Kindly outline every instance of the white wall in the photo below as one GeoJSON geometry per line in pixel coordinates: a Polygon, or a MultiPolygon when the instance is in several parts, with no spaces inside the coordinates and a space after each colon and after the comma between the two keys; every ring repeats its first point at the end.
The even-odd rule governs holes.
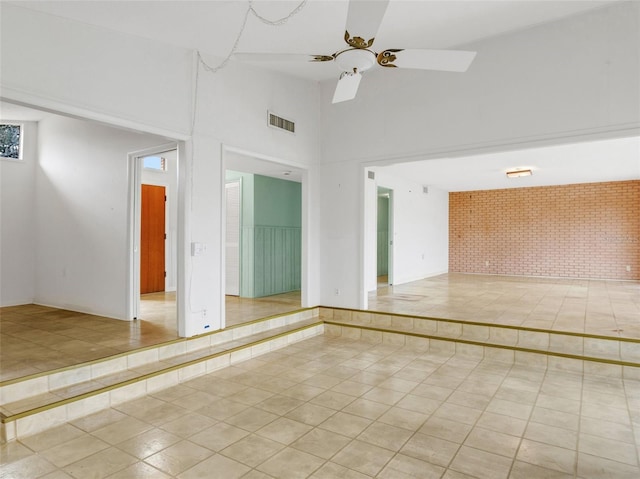
{"type": "Polygon", "coordinates": [[[128,35],[119,34],[108,30],[27,9],[18,5],[2,2],[0,20],[0,47],[2,70],[2,96],[59,111],[102,120],[116,121],[123,126],[145,126],[145,131],[162,134],[172,132],[188,135],[191,117],[192,73],[193,55],[190,51],[128,35]]]}
{"type": "Polygon", "coordinates": [[[129,198],[128,153],[166,143],[166,139],[112,128],[95,123],[58,116],[51,116],[39,122],[38,146],[39,154],[35,185],[35,252],[36,258],[35,299],[37,303],[127,320],[127,295],[129,267],[127,258],[129,198]]]}
{"type": "Polygon", "coordinates": [[[155,155],[165,158],[166,162],[166,170],[164,171],[143,168],[141,176],[142,184],[161,186],[165,187],[165,193],[167,197],[165,215],[165,228],[167,237],[165,243],[165,266],[166,272],[165,287],[165,291],[176,291],[177,281],[177,239],[178,217],[178,164],[177,149],[155,155]]]}
{"type": "MultiPolygon", "coordinates": [[[[213,136],[226,145],[252,153],[257,157],[290,162],[305,168],[319,161],[319,120],[318,111],[319,91],[318,84],[241,64],[230,62],[226,68],[214,75],[201,70],[199,84],[196,132],[213,136]],[[295,134],[269,127],[267,123],[267,110],[295,122],[295,134]]],[[[221,60],[206,56],[206,61],[211,65],[217,65],[221,60]]]]}
{"type": "Polygon", "coordinates": [[[35,174],[37,159],[37,122],[23,122],[23,160],[0,160],[0,306],[6,306],[33,303],[35,295],[35,217],[34,212],[35,190],[35,174]]]}
{"type": "MultiPolygon", "coordinates": [[[[385,173],[384,168],[372,168],[376,173],[376,185],[393,190],[392,206],[393,238],[393,257],[392,270],[393,284],[397,285],[448,272],[448,192],[432,187],[428,187],[428,194],[423,193],[423,185],[411,182],[385,173]]],[[[367,211],[375,209],[376,196],[368,198],[367,211]]],[[[376,256],[372,255],[369,259],[375,271],[376,256]]],[[[374,235],[366,241],[373,242],[375,251],[376,236],[374,235]]]]}
{"type": "Polygon", "coordinates": [[[319,304],[340,307],[360,307],[359,298],[363,298],[365,293],[365,285],[361,282],[359,273],[363,267],[361,251],[364,245],[361,233],[361,221],[363,209],[362,179],[358,180],[363,174],[358,164],[353,162],[324,164],[319,170],[319,182],[321,186],[316,189],[320,196],[320,212],[317,230],[321,251],[319,264],[320,280],[320,299],[319,304]]]}

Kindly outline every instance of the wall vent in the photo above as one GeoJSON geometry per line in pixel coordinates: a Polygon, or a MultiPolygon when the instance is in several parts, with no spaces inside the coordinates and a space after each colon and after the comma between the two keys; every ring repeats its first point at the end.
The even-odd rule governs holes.
{"type": "Polygon", "coordinates": [[[423,192],[424,194],[428,194],[429,193],[428,186],[423,186],[423,192]]]}
{"type": "Polygon", "coordinates": [[[295,122],[288,120],[276,115],[271,112],[268,112],[268,125],[274,128],[281,129],[295,134],[295,122]]]}
{"type": "Polygon", "coordinates": [[[368,179],[375,179],[375,172],[371,171],[368,171],[368,179]]]}

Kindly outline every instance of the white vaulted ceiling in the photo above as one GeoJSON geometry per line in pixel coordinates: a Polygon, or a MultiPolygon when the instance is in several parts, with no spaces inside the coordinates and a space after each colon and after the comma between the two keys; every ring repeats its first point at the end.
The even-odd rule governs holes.
{"type": "MultiPolygon", "coordinates": [[[[419,48],[448,49],[482,39],[552,21],[609,4],[614,0],[582,1],[578,0],[562,1],[537,0],[533,1],[479,0],[461,1],[391,0],[374,45],[377,51],[388,48],[419,48]]],[[[48,0],[14,2],[19,6],[134,35],[194,50],[224,58],[231,50],[242,25],[249,4],[247,0],[218,1],[162,0],[139,1],[119,0],[99,1],[48,0]]],[[[253,15],[249,15],[245,30],[238,44],[238,52],[323,54],[328,55],[347,47],[343,39],[348,5],[348,0],[308,0],[300,12],[281,26],[266,25],[253,15]]],[[[260,66],[316,81],[337,77],[338,69],[336,64],[282,63],[269,63],[259,62],[260,66]]],[[[273,21],[285,16],[300,4],[302,0],[254,0],[253,7],[262,16],[273,21]]]]}

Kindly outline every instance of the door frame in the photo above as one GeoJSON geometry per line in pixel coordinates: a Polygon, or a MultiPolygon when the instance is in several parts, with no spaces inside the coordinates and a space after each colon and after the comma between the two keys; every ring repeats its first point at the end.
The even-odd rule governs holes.
{"type": "Polygon", "coordinates": [[[387,278],[388,276],[388,285],[390,286],[394,284],[394,249],[395,245],[394,240],[394,189],[386,187],[389,191],[388,212],[388,241],[387,245],[388,251],[388,263],[387,267],[388,271],[387,278]]]}
{"type": "MultiPolygon", "coordinates": [[[[178,176],[181,168],[181,148],[179,142],[173,142],[128,153],[129,181],[129,197],[127,254],[129,267],[126,285],[127,311],[127,320],[137,320],[140,312],[140,246],[141,224],[141,190],[143,163],[142,159],[147,156],[158,155],[168,151],[177,150],[178,176]]],[[[181,265],[181,256],[177,253],[177,273],[176,296],[179,297],[184,290],[180,275],[181,265]]],[[[180,308],[176,305],[176,312],[177,320],[175,328],[179,329],[180,322],[185,320],[179,312],[180,308]]],[[[182,235],[178,235],[176,250],[180,251],[184,241],[182,235]]],[[[180,181],[177,181],[177,196],[183,195],[183,188],[180,181]]],[[[178,207],[178,226],[181,221],[182,211],[178,207]]]]}
{"type": "MultiPolygon", "coordinates": [[[[383,189],[387,195],[387,232],[388,234],[386,247],[387,249],[387,285],[393,285],[393,245],[394,247],[393,238],[393,203],[394,189],[378,184],[376,184],[376,200],[380,194],[380,189],[383,189]]],[[[376,207],[376,225],[380,212],[376,207]]],[[[377,267],[376,269],[376,281],[378,276],[377,267]]],[[[377,241],[376,243],[376,250],[377,248],[377,241]]]]}
{"type": "MultiPolygon", "coordinates": [[[[311,187],[309,179],[309,165],[302,164],[224,144],[221,145],[222,159],[220,166],[221,187],[220,192],[221,211],[220,222],[220,244],[224,246],[226,235],[226,193],[225,186],[226,180],[225,176],[229,161],[227,155],[232,154],[244,156],[250,159],[275,165],[282,168],[292,167],[300,171],[302,177],[301,182],[301,269],[301,308],[310,307],[319,303],[319,297],[315,295],[312,285],[313,279],[310,274],[311,268],[311,216],[310,211],[311,207],[310,192],[311,187]]],[[[221,329],[226,329],[225,287],[221,286],[220,291],[220,307],[221,329]]],[[[220,248],[220,286],[225,284],[226,261],[224,248],[220,248]]],[[[258,171],[253,174],[260,174],[258,171]]]]}
{"type": "Polygon", "coordinates": [[[226,190],[230,185],[237,184],[239,196],[239,206],[238,239],[238,282],[237,286],[238,290],[238,296],[240,296],[242,281],[242,256],[240,253],[242,249],[242,217],[243,219],[242,210],[242,197],[243,187],[242,178],[233,180],[225,181],[225,206],[224,210],[225,220],[225,242],[224,246],[225,250],[225,274],[224,291],[225,297],[228,295],[226,278],[227,268],[226,238],[228,222],[226,221],[228,213],[228,205],[226,199],[226,190]]]}

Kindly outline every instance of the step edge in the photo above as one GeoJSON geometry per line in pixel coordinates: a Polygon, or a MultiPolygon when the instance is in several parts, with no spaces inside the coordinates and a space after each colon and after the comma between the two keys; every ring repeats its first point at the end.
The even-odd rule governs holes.
{"type": "Polygon", "coordinates": [[[374,331],[385,333],[409,336],[427,339],[431,339],[464,344],[523,352],[573,359],[623,366],[640,368],[640,362],[636,363],[629,361],[568,353],[522,347],[520,346],[478,341],[464,338],[453,338],[409,331],[395,330],[362,325],[353,325],[353,324],[324,320],[325,324],[329,325],[374,331]]]}
{"type": "MultiPolygon", "coordinates": [[[[88,361],[82,363],[82,366],[90,366],[112,360],[123,358],[135,353],[143,352],[166,346],[198,340],[206,337],[220,334],[256,324],[308,311],[311,311],[319,307],[315,307],[303,308],[286,313],[273,315],[232,326],[227,328],[213,331],[186,338],[177,338],[158,344],[143,347],[88,361]]],[[[27,381],[55,374],[73,370],[80,365],[70,365],[52,370],[38,372],[33,374],[16,378],[0,381],[0,388],[27,381]]]]}
{"type": "Polygon", "coordinates": [[[221,351],[199,358],[188,361],[184,363],[174,365],[133,378],[117,383],[109,385],[71,397],[61,399],[52,403],[17,413],[8,416],[0,412],[0,423],[6,424],[13,421],[58,407],[120,388],[145,380],[188,367],[192,365],[200,363],[255,346],[308,329],[323,325],[324,321],[316,321],[316,322],[249,343],[231,348],[227,350],[221,351]]]}
{"type": "Polygon", "coordinates": [[[370,310],[363,310],[348,308],[320,306],[321,309],[325,309],[343,311],[347,311],[357,313],[373,314],[398,317],[445,322],[464,325],[482,326],[493,327],[502,329],[517,330],[555,334],[570,336],[586,337],[593,339],[617,340],[623,342],[640,343],[640,338],[634,338],[622,336],[613,336],[599,335],[591,333],[584,333],[572,331],[566,331],[527,327],[475,321],[471,321],[449,318],[442,318],[409,314],[370,310]]]}

